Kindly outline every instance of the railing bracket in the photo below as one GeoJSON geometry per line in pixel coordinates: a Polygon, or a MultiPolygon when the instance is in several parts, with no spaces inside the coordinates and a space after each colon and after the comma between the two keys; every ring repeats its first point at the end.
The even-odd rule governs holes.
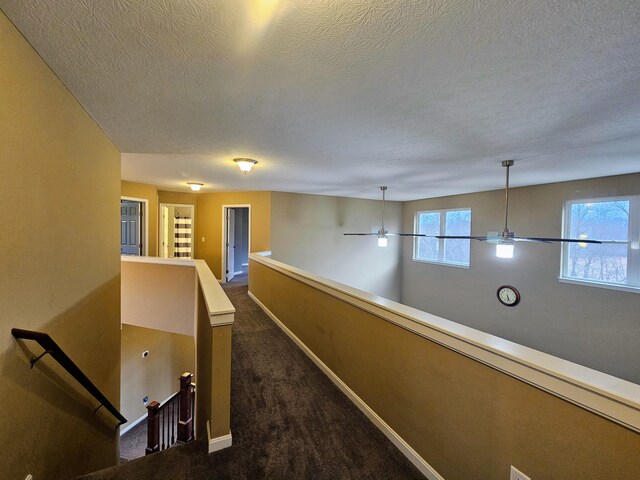
{"type": "Polygon", "coordinates": [[[31,369],[34,367],[35,363],[36,363],[43,357],[47,354],[52,354],[52,350],[45,350],[45,351],[36,357],[37,356],[35,356],[30,359],[31,369]]]}

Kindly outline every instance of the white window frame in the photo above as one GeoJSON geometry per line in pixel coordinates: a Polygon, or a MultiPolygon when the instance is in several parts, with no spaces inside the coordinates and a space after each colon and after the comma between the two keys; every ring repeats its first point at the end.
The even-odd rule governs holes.
{"type": "Polygon", "coordinates": [[[558,278],[559,282],[622,291],[640,293],[640,195],[624,195],[620,196],[574,199],[565,202],[562,214],[562,228],[563,238],[568,238],[571,231],[571,216],[570,211],[572,205],[582,203],[612,202],[619,201],[629,201],[629,224],[627,252],[627,284],[622,284],[570,277],[564,275],[568,268],[569,254],[568,256],[569,243],[564,243],[561,249],[561,257],[560,274],[558,278]]]}
{"type": "MultiPolygon", "coordinates": [[[[414,237],[413,246],[412,260],[416,262],[427,263],[459,268],[468,269],[470,268],[471,258],[471,249],[470,247],[471,241],[469,241],[469,264],[459,263],[444,260],[444,251],[445,239],[437,239],[439,242],[439,256],[438,260],[417,258],[418,242],[421,237],[414,237]]],[[[440,213],[440,220],[439,235],[444,235],[446,224],[446,213],[452,211],[459,211],[468,210],[471,216],[470,225],[470,232],[473,219],[472,211],[471,207],[460,207],[458,208],[442,209],[426,210],[416,211],[414,217],[414,233],[419,233],[419,215],[425,213],[440,213]]]]}

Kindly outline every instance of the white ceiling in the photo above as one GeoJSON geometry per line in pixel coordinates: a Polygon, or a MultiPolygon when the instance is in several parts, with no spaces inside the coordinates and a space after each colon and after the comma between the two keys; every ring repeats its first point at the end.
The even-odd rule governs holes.
{"type": "Polygon", "coordinates": [[[186,190],[186,180],[205,182],[204,191],[237,190],[273,190],[372,198],[379,198],[378,185],[389,185],[389,199],[403,200],[501,188],[504,173],[498,163],[505,158],[517,158],[511,184],[517,186],[640,171],[640,2],[636,0],[495,0],[100,0],[0,0],[1,7],[123,153],[122,179],[151,183],[170,190],[186,190]],[[231,160],[238,155],[259,160],[253,172],[243,177],[231,160]]]}

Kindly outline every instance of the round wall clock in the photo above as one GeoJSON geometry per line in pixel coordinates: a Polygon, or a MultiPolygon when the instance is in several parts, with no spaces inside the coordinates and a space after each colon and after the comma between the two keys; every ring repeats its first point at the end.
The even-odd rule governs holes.
{"type": "Polygon", "coordinates": [[[500,302],[504,305],[512,307],[518,304],[520,300],[520,294],[516,288],[512,286],[507,285],[503,285],[498,288],[497,293],[497,297],[500,302]]]}

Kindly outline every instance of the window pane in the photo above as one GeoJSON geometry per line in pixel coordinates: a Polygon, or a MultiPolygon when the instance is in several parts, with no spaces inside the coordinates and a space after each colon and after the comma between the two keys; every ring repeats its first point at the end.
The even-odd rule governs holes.
{"type": "MultiPolygon", "coordinates": [[[[439,256],[439,240],[435,238],[430,238],[418,237],[416,253],[416,258],[426,260],[438,260],[439,256]]],[[[440,235],[440,212],[429,212],[427,213],[420,213],[418,217],[418,233],[430,235],[440,235]]]]}
{"type": "MultiPolygon", "coordinates": [[[[607,201],[571,204],[570,214],[570,238],[577,238],[627,241],[629,228],[629,200],[607,201]]],[[[615,245],[569,244],[567,249],[568,255],[565,276],[571,278],[579,278],[602,282],[623,284],[627,283],[627,276],[628,264],[626,244],[615,245]]]]}
{"type": "MultiPolygon", "coordinates": [[[[445,235],[458,236],[466,236],[470,235],[471,227],[471,210],[458,210],[456,211],[450,211],[446,212],[445,221],[445,235]]],[[[444,239],[444,260],[447,262],[469,265],[470,249],[470,240],[444,239]]]]}

